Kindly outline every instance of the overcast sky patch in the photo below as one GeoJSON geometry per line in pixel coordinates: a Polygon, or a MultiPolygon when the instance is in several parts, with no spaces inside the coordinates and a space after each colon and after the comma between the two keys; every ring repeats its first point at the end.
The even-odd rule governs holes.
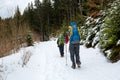
{"type": "Polygon", "coordinates": [[[28,3],[32,2],[30,1],[34,2],[34,0],[0,0],[0,17],[5,18],[9,17],[14,15],[15,10],[17,6],[18,5],[21,12],[22,14],[24,10],[28,5],[28,3]]]}

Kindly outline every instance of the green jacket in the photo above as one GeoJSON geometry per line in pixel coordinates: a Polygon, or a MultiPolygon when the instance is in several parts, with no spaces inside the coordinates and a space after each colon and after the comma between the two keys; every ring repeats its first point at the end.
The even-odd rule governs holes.
{"type": "Polygon", "coordinates": [[[62,43],[63,45],[65,40],[64,38],[61,34],[58,38],[57,43],[59,47],[62,43]]]}

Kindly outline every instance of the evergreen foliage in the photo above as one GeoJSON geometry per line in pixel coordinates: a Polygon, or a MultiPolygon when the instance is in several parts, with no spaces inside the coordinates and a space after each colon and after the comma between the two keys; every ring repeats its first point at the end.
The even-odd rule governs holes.
{"type": "Polygon", "coordinates": [[[108,9],[104,8],[106,9],[102,11],[101,12],[98,18],[94,19],[96,18],[88,17],[86,20],[84,27],[82,27],[82,33],[84,37],[83,39],[85,42],[84,41],[85,46],[89,48],[90,47],[94,47],[98,44],[100,45],[98,45],[103,52],[106,57],[112,62],[116,61],[120,59],[119,54],[120,56],[120,47],[119,43],[120,39],[119,33],[120,35],[120,28],[119,30],[120,22],[120,13],[119,15],[120,11],[120,0],[118,0],[114,1],[114,2],[107,5],[106,7],[108,7],[108,9]]]}
{"type": "Polygon", "coordinates": [[[120,19],[119,21],[120,17],[120,13],[119,15],[120,11],[120,0],[118,0],[114,1],[111,5],[110,3],[111,7],[111,8],[107,10],[107,12],[105,13],[107,13],[105,18],[104,21],[104,22],[101,29],[101,37],[99,37],[103,40],[100,41],[101,49],[102,47],[103,51],[111,50],[111,52],[108,57],[110,60],[114,61],[115,57],[119,56],[120,50],[119,51],[120,48],[117,44],[117,43],[120,39],[120,35],[119,37],[120,31],[120,27],[119,29],[120,25],[120,19]]]}
{"type": "Polygon", "coordinates": [[[26,36],[27,47],[28,46],[33,46],[33,41],[30,31],[26,36]]]}
{"type": "MultiPolygon", "coordinates": [[[[86,34],[84,35],[85,45],[88,49],[90,47],[94,47],[98,44],[99,40],[99,33],[102,22],[102,17],[99,17],[95,19],[91,17],[89,17],[86,19],[86,23],[84,27],[83,29],[82,27],[83,32],[82,30],[82,34],[86,34]]],[[[99,16],[100,16],[100,15],[99,14],[99,16]]]]}

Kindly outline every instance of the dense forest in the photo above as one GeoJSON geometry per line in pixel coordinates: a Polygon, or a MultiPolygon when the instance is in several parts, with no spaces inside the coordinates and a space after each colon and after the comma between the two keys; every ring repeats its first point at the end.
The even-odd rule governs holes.
{"type": "Polygon", "coordinates": [[[81,31],[81,44],[85,45],[88,48],[93,47],[94,49],[97,45],[98,46],[102,52],[111,62],[115,62],[119,60],[120,58],[120,35],[119,37],[120,30],[119,26],[120,26],[120,0],[51,0],[43,0],[42,2],[39,0],[34,0],[34,2],[29,3],[25,10],[24,11],[22,15],[18,7],[16,8],[14,16],[4,19],[0,18],[0,57],[5,56],[18,49],[22,46],[24,46],[24,43],[27,43],[27,40],[30,36],[32,39],[32,41],[45,41],[50,39],[51,35],[55,37],[62,31],[65,32],[71,21],[76,21],[81,31]]]}

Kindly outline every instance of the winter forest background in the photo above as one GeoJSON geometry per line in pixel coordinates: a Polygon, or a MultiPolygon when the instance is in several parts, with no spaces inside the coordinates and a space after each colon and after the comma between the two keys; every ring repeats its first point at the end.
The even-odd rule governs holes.
{"type": "Polygon", "coordinates": [[[32,45],[33,42],[40,41],[46,41],[50,39],[52,37],[57,37],[57,36],[61,31],[66,32],[69,25],[69,22],[74,21],[78,22],[78,27],[80,27],[81,35],[81,45],[85,45],[88,48],[93,47],[94,49],[97,45],[106,58],[112,62],[116,62],[116,61],[120,60],[120,27],[120,0],[43,0],[42,2],[39,0],[34,0],[34,2],[29,3],[22,15],[17,5],[14,16],[9,17],[4,19],[0,18],[0,57],[6,56],[18,50],[20,47],[28,45],[32,45]]]}

